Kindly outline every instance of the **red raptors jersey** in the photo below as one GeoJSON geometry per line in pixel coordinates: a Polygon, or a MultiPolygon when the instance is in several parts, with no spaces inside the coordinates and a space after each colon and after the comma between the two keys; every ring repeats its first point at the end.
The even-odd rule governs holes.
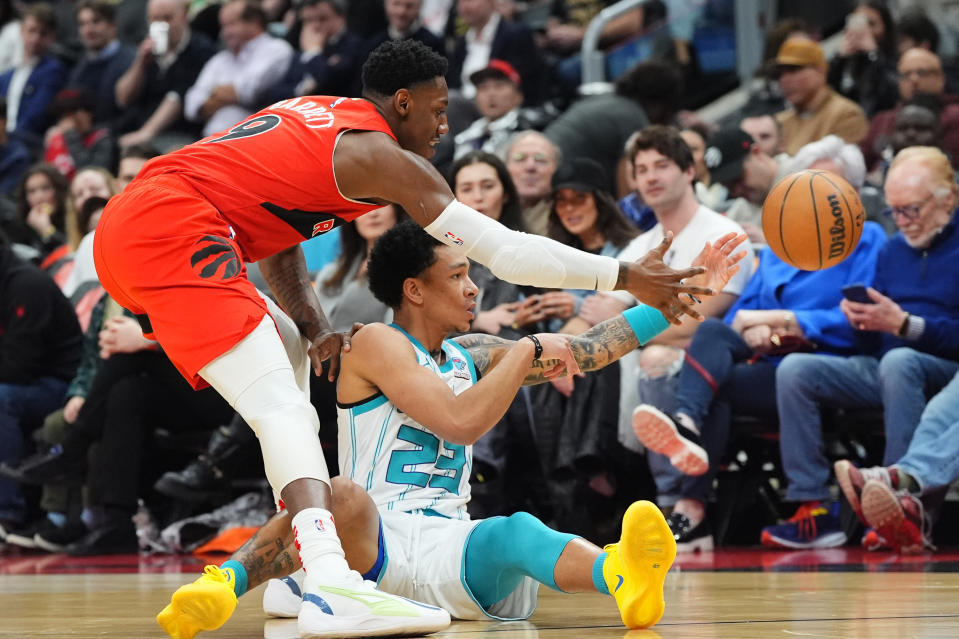
{"type": "Polygon", "coordinates": [[[232,128],[150,161],[138,175],[137,180],[172,172],[184,178],[215,206],[230,225],[247,261],[257,261],[359,216],[380,206],[343,197],[336,184],[333,169],[333,153],[340,133],[349,130],[381,131],[395,138],[387,123],[367,100],[321,96],[308,96],[281,101],[255,114],[232,128]]]}

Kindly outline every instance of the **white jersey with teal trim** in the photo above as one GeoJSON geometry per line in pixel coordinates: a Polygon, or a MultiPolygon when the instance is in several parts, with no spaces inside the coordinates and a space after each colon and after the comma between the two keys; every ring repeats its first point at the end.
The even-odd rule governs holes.
{"type": "MultiPolygon", "coordinates": [[[[380,509],[405,512],[419,511],[457,519],[470,519],[465,507],[470,497],[469,479],[472,467],[472,447],[447,442],[399,410],[380,392],[364,401],[349,405],[338,404],[338,455],[341,474],[362,486],[380,509]]],[[[390,325],[409,339],[414,347],[418,364],[429,368],[445,382],[457,395],[475,384],[478,378],[473,360],[466,350],[451,340],[443,341],[444,363],[440,366],[417,340],[395,325],[390,325]]]]}

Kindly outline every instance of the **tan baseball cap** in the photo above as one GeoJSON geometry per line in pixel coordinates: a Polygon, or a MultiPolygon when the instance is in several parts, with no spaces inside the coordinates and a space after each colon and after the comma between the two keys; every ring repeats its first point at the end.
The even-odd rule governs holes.
{"type": "Polygon", "coordinates": [[[780,47],[775,61],[777,65],[801,67],[812,66],[823,69],[827,67],[825,56],[819,44],[808,38],[799,36],[787,39],[780,47]]]}

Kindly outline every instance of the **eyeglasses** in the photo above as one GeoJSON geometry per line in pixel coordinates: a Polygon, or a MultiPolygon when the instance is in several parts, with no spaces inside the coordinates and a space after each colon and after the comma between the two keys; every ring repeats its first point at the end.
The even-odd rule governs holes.
{"type": "Polygon", "coordinates": [[[941,74],[940,70],[936,68],[922,68],[910,70],[902,71],[897,72],[900,79],[907,79],[914,75],[919,79],[925,79],[935,77],[941,74]]]}
{"type": "Polygon", "coordinates": [[[902,216],[908,221],[915,221],[919,216],[921,211],[932,198],[932,193],[925,199],[919,203],[898,207],[889,207],[883,213],[894,220],[897,216],[902,216]]]}

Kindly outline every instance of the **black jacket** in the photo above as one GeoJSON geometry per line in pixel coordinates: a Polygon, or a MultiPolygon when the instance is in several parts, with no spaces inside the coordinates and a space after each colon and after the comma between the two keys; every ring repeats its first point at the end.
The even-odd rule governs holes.
{"type": "MultiPolygon", "coordinates": [[[[545,63],[534,41],[532,33],[525,25],[501,19],[494,35],[489,58],[504,60],[514,67],[521,77],[525,106],[534,106],[540,104],[544,98],[547,75],[545,63]]],[[[450,57],[447,83],[450,88],[460,88],[462,84],[461,79],[462,68],[466,55],[466,36],[459,36],[455,41],[453,51],[450,57]]]]}
{"type": "Polygon", "coordinates": [[[0,244],[0,383],[29,384],[40,378],[51,377],[69,381],[75,375],[80,358],[82,345],[82,335],[74,309],[51,278],[37,268],[15,257],[9,246],[0,244]]]}
{"type": "MultiPolygon", "coordinates": [[[[200,72],[205,64],[217,51],[216,45],[203,33],[193,30],[190,34],[190,39],[185,48],[167,69],[162,70],[154,59],[149,63],[141,92],[122,112],[118,119],[117,130],[122,133],[137,130],[146,123],[170,92],[176,92],[182,101],[189,88],[195,83],[200,72]]],[[[201,127],[188,121],[182,116],[173,124],[171,128],[200,137],[201,127]]]]}
{"type": "MultiPolygon", "coordinates": [[[[444,57],[446,57],[446,47],[444,41],[435,35],[425,27],[421,26],[407,38],[418,41],[432,49],[444,57]]],[[[368,39],[366,45],[369,52],[372,52],[376,47],[390,39],[390,37],[387,29],[383,29],[372,36],[368,39]]]]}
{"type": "Polygon", "coordinates": [[[266,91],[260,101],[266,105],[301,94],[296,88],[308,77],[313,79],[316,86],[306,91],[309,95],[318,95],[352,97],[359,97],[361,93],[361,69],[367,54],[367,46],[364,39],[346,29],[335,42],[328,43],[322,52],[304,60],[301,51],[295,54],[286,72],[280,81],[266,91]]]}

